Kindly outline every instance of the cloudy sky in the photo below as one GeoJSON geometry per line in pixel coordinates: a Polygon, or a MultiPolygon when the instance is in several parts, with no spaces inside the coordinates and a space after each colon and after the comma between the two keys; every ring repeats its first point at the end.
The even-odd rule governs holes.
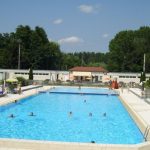
{"type": "Polygon", "coordinates": [[[29,25],[32,29],[36,26],[40,26],[45,30],[48,36],[49,40],[54,41],[59,43],[62,51],[67,52],[91,51],[100,52],[106,52],[109,50],[108,46],[110,41],[115,35],[117,33],[122,30],[135,30],[142,26],[150,26],[150,0],[0,0],[0,33],[10,32],[14,32],[18,25],[29,25]]]}

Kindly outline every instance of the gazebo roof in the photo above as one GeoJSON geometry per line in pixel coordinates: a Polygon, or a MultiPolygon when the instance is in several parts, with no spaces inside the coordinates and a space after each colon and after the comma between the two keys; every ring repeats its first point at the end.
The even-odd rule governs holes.
{"type": "Polygon", "coordinates": [[[78,67],[74,67],[68,70],[70,71],[74,71],[87,72],[109,72],[102,67],[84,67],[76,66],[78,67]]]}

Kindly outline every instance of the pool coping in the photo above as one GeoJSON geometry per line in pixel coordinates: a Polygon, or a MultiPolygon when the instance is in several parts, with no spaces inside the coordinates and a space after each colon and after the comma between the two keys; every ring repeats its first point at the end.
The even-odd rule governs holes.
{"type": "Polygon", "coordinates": [[[121,150],[119,149],[126,150],[149,150],[150,142],[148,142],[132,145],[124,144],[126,145],[120,144],[100,144],[86,143],[82,143],[66,142],[62,142],[44,141],[31,140],[13,139],[6,139],[2,138],[4,139],[0,139],[0,148],[4,147],[4,148],[16,150],[48,150],[46,149],[53,150],[88,150],[103,150],[101,149],[110,150],[121,150]]]}
{"type": "MultiPolygon", "coordinates": [[[[121,150],[119,149],[126,150],[150,150],[150,142],[145,142],[137,144],[110,144],[84,143],[63,142],[42,141],[34,140],[15,139],[4,138],[0,138],[0,149],[2,148],[6,149],[15,150],[35,150],[33,149],[40,150],[45,150],[49,149],[56,150],[64,150],[62,149],[69,150],[77,150],[75,149],[82,150],[98,150],[102,149],[109,150],[121,150]]],[[[143,119],[132,107],[125,98],[124,95],[125,91],[123,94],[119,89],[120,94],[119,99],[120,97],[120,100],[134,120],[140,129],[143,134],[147,125],[147,124],[143,119]]],[[[35,94],[42,90],[42,91],[46,90],[45,91],[53,87],[54,86],[44,86],[41,90],[41,88],[37,90],[38,89],[34,89],[27,91],[26,90],[22,96],[22,94],[18,96],[19,95],[15,94],[17,97],[10,98],[10,101],[7,101],[7,103],[10,103],[16,100],[18,100],[35,94]]],[[[1,104],[4,105],[6,104],[6,103],[1,104]]],[[[0,99],[1,101],[1,97],[0,99]]]]}
{"type": "Polygon", "coordinates": [[[13,139],[0,139],[0,147],[3,148],[13,150],[49,150],[103,150],[101,149],[110,150],[145,150],[149,150],[150,142],[148,142],[137,144],[130,145],[126,144],[127,145],[119,144],[101,144],[85,143],[81,143],[65,142],[61,142],[43,141],[31,140],[13,139]]]}
{"type": "Polygon", "coordinates": [[[134,95],[135,94],[131,92],[126,89],[127,90],[123,92],[125,93],[120,93],[119,97],[120,99],[120,100],[128,112],[131,116],[132,118],[135,122],[143,134],[144,134],[145,130],[147,127],[148,126],[150,125],[150,121],[146,119],[141,115],[138,113],[141,112],[147,113],[147,111],[150,111],[150,105],[145,102],[142,98],[140,98],[136,95],[134,95]],[[129,93],[133,95],[132,98],[131,96],[129,101],[129,98],[127,97],[127,93],[129,96],[129,93]],[[138,106],[138,107],[140,108],[136,109],[134,108],[138,106]],[[136,96],[136,100],[135,98],[136,96]]]}

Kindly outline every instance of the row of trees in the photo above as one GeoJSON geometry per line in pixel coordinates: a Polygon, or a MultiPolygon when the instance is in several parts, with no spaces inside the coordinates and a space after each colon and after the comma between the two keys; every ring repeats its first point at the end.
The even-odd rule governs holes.
{"type": "Polygon", "coordinates": [[[18,67],[18,57],[19,53],[18,49],[20,43],[21,55],[21,60],[20,65],[21,69],[28,69],[32,67],[33,69],[60,70],[67,70],[75,66],[87,66],[89,65],[91,66],[98,65],[96,66],[103,65],[105,66],[105,54],[101,53],[88,52],[72,53],[68,53],[68,54],[61,52],[59,45],[55,42],[50,42],[43,28],[37,27],[33,30],[28,26],[23,26],[21,25],[16,28],[16,32],[14,34],[14,32],[9,34],[9,33],[0,34],[0,68],[6,68],[13,69],[18,67]]]}
{"type": "Polygon", "coordinates": [[[144,52],[146,55],[146,71],[150,71],[150,27],[142,27],[138,30],[134,30],[136,31],[131,30],[127,31],[122,31],[117,34],[116,35],[110,42],[109,47],[109,53],[108,70],[113,71],[119,71],[128,72],[126,71],[133,72],[141,72],[143,69],[143,64],[144,52]]]}
{"type": "Polygon", "coordinates": [[[61,52],[58,44],[54,42],[49,42],[49,41],[45,32],[42,28],[38,27],[35,27],[35,30],[33,30],[28,26],[18,26],[15,33],[13,33],[7,34],[9,33],[0,34],[0,68],[17,68],[18,64],[18,46],[20,42],[21,56],[21,69],[28,69],[32,67],[36,69],[60,69],[61,63],[61,59],[60,59],[62,54],[61,52]]]}
{"type": "Polygon", "coordinates": [[[146,52],[146,71],[150,70],[150,27],[141,27],[139,30],[133,31],[132,30],[119,32],[110,42],[109,47],[109,52],[107,53],[84,52],[68,53],[63,53],[60,49],[59,45],[55,42],[51,42],[49,41],[46,33],[43,28],[39,27],[35,27],[35,29],[32,29],[28,26],[23,26],[21,25],[17,27],[15,32],[11,33],[6,33],[0,34],[0,68],[17,68],[18,64],[18,47],[20,43],[21,49],[21,66],[20,64],[21,69],[28,69],[32,67],[34,69],[57,70],[67,70],[75,66],[101,66],[110,71],[116,71],[116,72],[120,71],[127,72],[127,71],[134,72],[138,72],[142,71],[143,61],[143,56],[146,52]]]}

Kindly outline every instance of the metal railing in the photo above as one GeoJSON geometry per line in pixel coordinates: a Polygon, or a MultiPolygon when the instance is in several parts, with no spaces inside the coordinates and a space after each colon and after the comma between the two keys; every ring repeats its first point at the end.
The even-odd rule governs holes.
{"type": "Polygon", "coordinates": [[[150,125],[148,125],[145,130],[144,134],[144,138],[146,142],[149,134],[150,129],[150,125]]]}

